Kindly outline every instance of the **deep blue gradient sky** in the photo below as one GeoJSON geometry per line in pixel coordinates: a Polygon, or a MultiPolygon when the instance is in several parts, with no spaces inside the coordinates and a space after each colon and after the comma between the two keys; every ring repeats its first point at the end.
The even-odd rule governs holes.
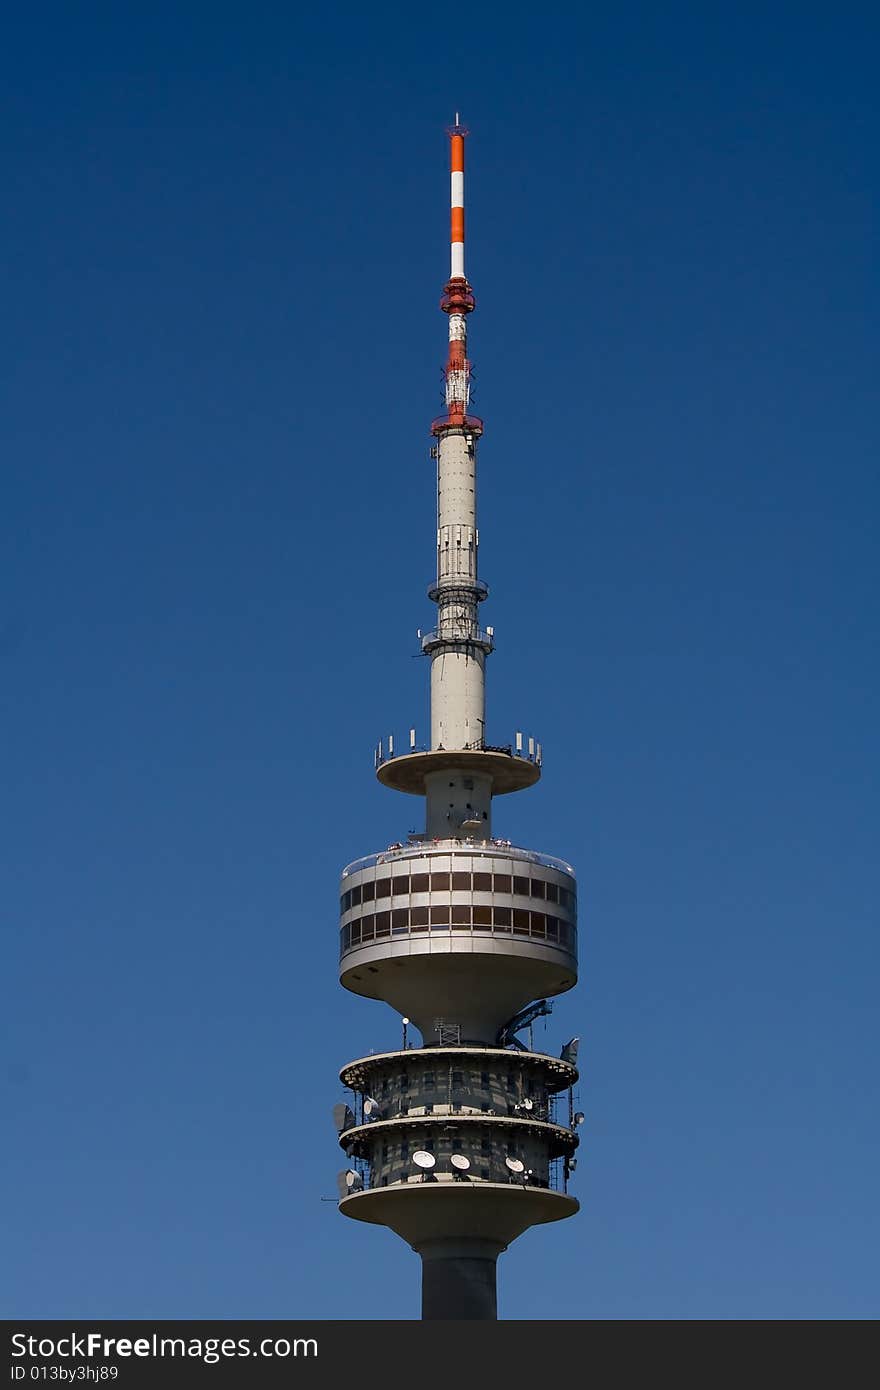
{"type": "Polygon", "coordinates": [[[489,738],[500,743],[522,726],[543,737],[546,774],[537,790],[498,803],[497,833],[572,861],[582,886],[582,982],[535,1031],[547,1051],[582,1035],[580,1218],[523,1237],[502,1260],[501,1307],[506,1318],[862,1318],[877,1314],[877,541],[876,27],[866,6],[434,7],[149,4],[19,7],[6,15],[0,105],[3,183],[2,623],[3,1208],[2,1313],[17,1317],[418,1317],[418,1260],[400,1240],[341,1220],[330,1201],[340,1160],[330,1119],[340,1063],[398,1042],[397,1016],[337,983],[337,871],[418,826],[418,805],[375,784],[370,751],[380,735],[426,724],[427,664],[416,659],[416,627],[429,625],[434,523],[429,421],[439,410],[448,225],[445,127],[457,106],[468,122],[468,268],[479,300],[470,336],[486,433],[480,457],[481,558],[498,645],[489,670],[489,738]]]}

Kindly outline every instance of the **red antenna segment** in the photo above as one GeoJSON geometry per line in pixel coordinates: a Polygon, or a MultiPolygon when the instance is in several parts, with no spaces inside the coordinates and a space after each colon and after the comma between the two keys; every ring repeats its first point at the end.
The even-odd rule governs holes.
{"type": "Polygon", "coordinates": [[[448,130],[450,145],[450,277],[444,289],[440,307],[449,317],[449,346],[445,374],[447,415],[434,421],[431,432],[438,436],[443,430],[466,427],[476,433],[482,433],[482,421],[468,414],[471,376],[471,365],[467,357],[466,317],[475,307],[474,295],[465,275],[464,251],[465,247],[464,186],[465,138],[468,134],[456,113],[454,126],[448,130]]]}

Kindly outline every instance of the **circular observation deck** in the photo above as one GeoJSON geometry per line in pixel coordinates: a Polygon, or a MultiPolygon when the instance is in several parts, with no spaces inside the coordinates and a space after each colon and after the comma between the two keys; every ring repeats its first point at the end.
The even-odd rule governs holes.
{"type": "MultiPolygon", "coordinates": [[[[421,1070],[420,1080],[424,1083],[424,1074],[429,1068],[435,1072],[442,1068],[450,1070],[451,1103],[461,1106],[467,1100],[455,1087],[472,1089],[472,1082],[464,1080],[467,1070],[471,1071],[475,1082],[479,1073],[480,1094],[476,1097],[478,1108],[492,1104],[494,1098],[491,1090],[493,1069],[503,1069],[503,1102],[508,1100],[507,1076],[513,1067],[520,1068],[526,1080],[539,1077],[548,1094],[554,1094],[574,1086],[579,1078],[577,1067],[572,1063],[550,1054],[517,1050],[509,1051],[501,1047],[448,1046],[444,1045],[374,1053],[346,1064],[339,1072],[340,1080],[345,1087],[360,1093],[391,1089],[391,1083],[385,1086],[386,1079],[418,1065],[421,1070]]],[[[427,1088],[423,1086],[423,1105],[427,1099],[427,1088]]],[[[413,1103],[418,1103],[419,1093],[417,1089],[413,1103]]]]}
{"type": "Polygon", "coordinates": [[[426,778],[433,773],[451,771],[491,778],[493,796],[507,794],[527,788],[538,782],[542,769],[537,761],[508,752],[485,749],[455,750],[436,749],[428,751],[407,753],[381,762],[377,768],[378,781],[389,788],[414,795],[426,796],[426,778]]]}
{"type": "MultiPolygon", "coordinates": [[[[513,1144],[519,1150],[539,1146],[545,1162],[573,1153],[579,1142],[577,1135],[570,1129],[555,1123],[518,1116],[488,1116],[480,1114],[432,1114],[425,1116],[411,1114],[390,1120],[377,1120],[348,1128],[340,1135],[339,1144],[350,1156],[371,1159],[378,1148],[385,1147],[409,1132],[417,1136],[420,1144],[433,1154],[445,1143],[447,1147],[474,1149],[487,1133],[491,1133],[499,1149],[506,1153],[513,1144]]],[[[455,1181],[455,1173],[451,1169],[448,1174],[435,1174],[435,1180],[445,1177],[455,1181]]],[[[417,1171],[402,1180],[420,1179],[417,1171]]]]}
{"type": "Polygon", "coordinates": [[[341,884],[340,979],[354,993],[383,1000],[413,1021],[427,1043],[435,1036],[438,1019],[453,1025],[462,1043],[493,1044],[501,1027],[529,1001],[569,991],[577,981],[577,887],[571,867],[560,861],[500,842],[435,841],[357,861],[343,872],[341,884]]]}

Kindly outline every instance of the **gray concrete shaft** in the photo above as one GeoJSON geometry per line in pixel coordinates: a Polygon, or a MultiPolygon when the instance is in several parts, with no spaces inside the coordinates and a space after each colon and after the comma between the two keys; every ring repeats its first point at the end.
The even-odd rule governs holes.
{"type": "Polygon", "coordinates": [[[478,626],[476,496],[476,456],[474,435],[461,428],[443,432],[438,443],[438,519],[437,542],[438,636],[447,640],[433,652],[431,666],[431,746],[435,749],[461,749],[480,746],[484,740],[485,720],[485,650],[459,639],[464,635],[476,636],[478,626]],[[451,587],[456,597],[444,600],[443,589],[451,587]]]}
{"type": "Polygon", "coordinates": [[[430,838],[445,839],[463,837],[486,841],[491,835],[492,779],[490,775],[476,775],[472,772],[440,771],[428,775],[425,780],[426,790],[426,833],[430,838]]]}
{"type": "Polygon", "coordinates": [[[431,745],[433,749],[463,749],[481,746],[484,740],[485,720],[485,654],[482,649],[469,643],[457,642],[436,648],[431,655],[431,745]]]}
{"type": "Polygon", "coordinates": [[[444,1239],[425,1241],[418,1249],[422,1262],[422,1320],[497,1320],[497,1294],[496,1265],[498,1256],[506,1247],[495,1242],[478,1238],[466,1239],[444,1239]]]}
{"type": "Polygon", "coordinates": [[[476,499],[476,463],[474,437],[464,431],[455,430],[441,434],[438,450],[438,554],[437,574],[439,583],[451,578],[474,580],[477,573],[476,499]]]}

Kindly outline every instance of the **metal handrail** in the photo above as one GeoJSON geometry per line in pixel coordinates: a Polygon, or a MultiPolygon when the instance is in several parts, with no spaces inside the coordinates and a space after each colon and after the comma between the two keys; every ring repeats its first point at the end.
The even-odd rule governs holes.
{"type": "Polygon", "coordinates": [[[464,620],[460,625],[460,631],[449,630],[443,631],[437,628],[423,634],[421,640],[421,648],[423,653],[427,652],[430,647],[446,642],[453,643],[470,643],[485,647],[490,651],[494,649],[494,636],[485,629],[473,626],[464,620]]]}
{"type": "Polygon", "coordinates": [[[574,869],[569,863],[557,857],[513,845],[511,841],[498,839],[482,840],[450,839],[427,840],[407,845],[400,844],[389,846],[386,850],[365,856],[346,865],[342,871],[342,879],[354,872],[386,863],[395,863],[402,859],[448,854],[453,846],[458,853],[464,852],[477,857],[489,858],[507,854],[519,860],[558,870],[574,877],[574,869]]]}

